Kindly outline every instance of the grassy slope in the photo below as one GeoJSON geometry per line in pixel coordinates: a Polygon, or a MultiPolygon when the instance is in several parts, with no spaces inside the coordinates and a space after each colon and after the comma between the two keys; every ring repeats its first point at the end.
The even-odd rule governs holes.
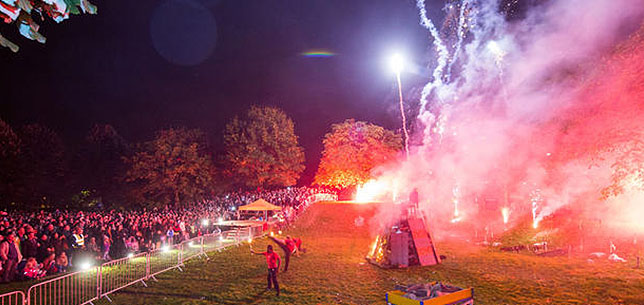
{"type": "MultiPolygon", "coordinates": [[[[398,283],[418,283],[433,280],[445,281],[460,286],[475,287],[475,304],[644,304],[644,270],[633,269],[631,264],[614,264],[606,262],[588,263],[583,259],[543,258],[520,254],[501,253],[486,249],[477,248],[456,242],[438,243],[439,251],[449,257],[441,265],[429,267],[417,267],[401,270],[384,270],[365,263],[363,259],[372,240],[366,227],[356,228],[353,221],[358,214],[368,219],[373,206],[364,206],[333,204],[316,204],[305,213],[289,233],[303,238],[305,247],[310,251],[301,257],[292,258],[289,272],[278,274],[283,296],[276,298],[273,292],[264,292],[266,271],[263,257],[249,255],[247,245],[211,255],[209,262],[199,259],[188,262],[184,272],[173,271],[158,275],[159,282],[150,281],[148,289],[138,284],[114,295],[113,300],[118,304],[383,304],[385,292],[398,283]]],[[[268,240],[255,240],[252,245],[257,250],[265,248],[268,240]]]]}

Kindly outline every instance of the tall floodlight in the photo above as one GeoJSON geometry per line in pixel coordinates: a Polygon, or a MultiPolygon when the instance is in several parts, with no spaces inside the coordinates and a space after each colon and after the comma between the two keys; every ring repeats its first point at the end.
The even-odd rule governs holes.
{"type": "Polygon", "coordinates": [[[396,78],[398,86],[399,103],[402,121],[402,125],[404,136],[405,153],[407,158],[409,158],[409,136],[406,125],[406,118],[404,110],[403,101],[402,89],[401,82],[401,72],[403,71],[405,64],[404,58],[400,54],[396,53],[390,59],[389,65],[392,71],[396,74],[396,78]]]}

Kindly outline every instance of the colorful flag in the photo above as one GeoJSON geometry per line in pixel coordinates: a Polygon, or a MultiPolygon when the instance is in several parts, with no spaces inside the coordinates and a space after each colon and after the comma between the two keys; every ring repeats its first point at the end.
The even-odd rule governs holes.
{"type": "Polygon", "coordinates": [[[18,7],[25,11],[26,13],[31,14],[31,12],[33,8],[32,3],[28,0],[18,0],[18,7]]]}
{"type": "Polygon", "coordinates": [[[80,0],[80,5],[83,12],[83,13],[96,14],[97,12],[97,7],[89,2],[88,0],[80,0]]]}
{"type": "Polygon", "coordinates": [[[13,21],[15,21],[18,17],[21,9],[14,6],[8,4],[4,2],[9,0],[2,0],[2,2],[0,2],[0,12],[6,15],[13,21]]]}
{"type": "Polygon", "coordinates": [[[46,39],[43,35],[38,32],[38,25],[29,20],[22,20],[19,26],[19,31],[23,36],[32,40],[35,40],[41,43],[45,43],[46,39]]]}

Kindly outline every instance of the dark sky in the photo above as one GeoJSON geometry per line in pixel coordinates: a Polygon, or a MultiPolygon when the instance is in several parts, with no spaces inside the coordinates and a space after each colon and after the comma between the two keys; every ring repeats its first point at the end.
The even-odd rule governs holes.
{"type": "MultiPolygon", "coordinates": [[[[34,122],[43,123],[60,133],[69,145],[78,144],[93,123],[111,123],[128,141],[135,142],[150,139],[156,130],[173,126],[199,128],[208,133],[215,146],[220,148],[223,127],[234,115],[242,113],[252,104],[274,105],[284,109],[295,121],[297,133],[306,152],[307,166],[304,183],[308,183],[317,168],[324,135],[332,124],[350,118],[369,121],[394,129],[399,128],[394,78],[386,69],[385,58],[394,49],[402,50],[421,67],[430,43],[427,32],[419,25],[418,11],[413,0],[160,0],[94,0],[100,9],[97,16],[74,16],[57,26],[46,21],[41,30],[49,40],[43,45],[16,36],[14,26],[2,25],[0,31],[22,47],[18,54],[0,48],[1,77],[0,117],[14,126],[34,122]],[[333,58],[304,58],[300,53],[314,49],[323,49],[336,53],[333,58]]],[[[402,76],[406,92],[423,85],[423,76],[410,74],[402,76]]],[[[441,1],[433,1],[433,14],[440,14],[441,1]]]]}

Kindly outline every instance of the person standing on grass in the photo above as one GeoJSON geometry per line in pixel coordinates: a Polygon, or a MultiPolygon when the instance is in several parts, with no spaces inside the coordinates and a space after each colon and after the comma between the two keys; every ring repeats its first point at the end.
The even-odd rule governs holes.
{"type": "Polygon", "coordinates": [[[277,275],[279,268],[281,264],[281,258],[277,253],[273,251],[272,245],[267,245],[267,252],[254,252],[251,247],[250,251],[252,254],[261,255],[265,255],[268,269],[267,282],[267,290],[270,290],[274,285],[276,292],[276,296],[279,296],[280,292],[279,285],[277,279],[277,275]]]}
{"type": "Polygon", "coordinates": [[[290,236],[287,236],[285,240],[282,240],[275,237],[269,235],[268,237],[278,245],[283,250],[285,258],[284,271],[283,269],[284,272],[288,271],[289,264],[290,260],[290,256],[294,253],[295,249],[295,243],[291,240],[290,236]]]}

